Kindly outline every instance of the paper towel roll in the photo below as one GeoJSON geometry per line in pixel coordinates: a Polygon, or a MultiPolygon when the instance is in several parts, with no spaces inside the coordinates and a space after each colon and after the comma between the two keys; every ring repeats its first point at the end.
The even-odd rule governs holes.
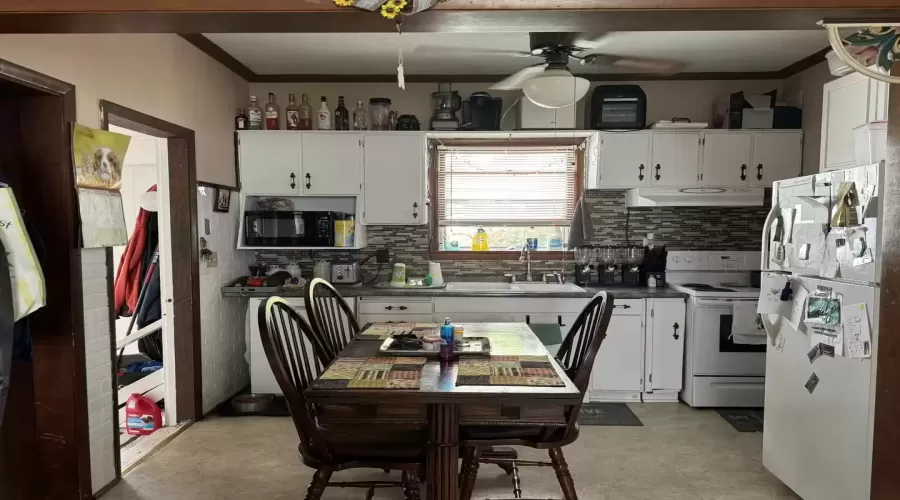
{"type": "Polygon", "coordinates": [[[443,280],[441,268],[441,264],[437,262],[429,262],[429,268],[428,272],[432,277],[432,285],[442,285],[444,281],[443,280]]]}

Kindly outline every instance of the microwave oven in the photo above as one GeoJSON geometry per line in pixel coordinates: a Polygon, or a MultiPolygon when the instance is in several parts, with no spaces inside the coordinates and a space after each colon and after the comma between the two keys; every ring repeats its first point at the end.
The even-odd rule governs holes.
{"type": "Polygon", "coordinates": [[[334,231],[336,216],[336,212],[312,211],[247,211],[244,215],[244,245],[249,246],[282,247],[331,247],[335,244],[334,231]]]}

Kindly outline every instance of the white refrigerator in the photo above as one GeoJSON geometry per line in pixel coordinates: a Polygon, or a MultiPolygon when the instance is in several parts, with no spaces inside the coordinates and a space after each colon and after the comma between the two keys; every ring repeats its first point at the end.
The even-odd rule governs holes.
{"type": "Polygon", "coordinates": [[[765,225],[763,239],[761,309],[767,295],[776,294],[786,275],[791,283],[791,298],[782,313],[762,315],[770,340],[766,356],[765,413],[763,444],[763,465],[804,500],[860,500],[869,498],[871,468],[880,271],[879,215],[881,211],[879,189],[883,171],[882,165],[870,165],[777,182],[773,185],[772,208],[765,225]],[[818,324],[836,299],[839,303],[841,313],[840,328],[818,324]],[[865,322],[871,342],[867,345],[871,358],[860,354],[860,322],[865,322]],[[823,341],[829,348],[814,350],[823,341]],[[815,306],[810,310],[810,297],[816,298],[815,306]]]}

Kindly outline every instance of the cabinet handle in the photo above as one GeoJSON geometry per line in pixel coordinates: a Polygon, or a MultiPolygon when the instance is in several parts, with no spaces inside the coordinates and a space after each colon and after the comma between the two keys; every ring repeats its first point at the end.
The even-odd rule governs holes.
{"type": "Polygon", "coordinates": [[[659,181],[661,178],[660,172],[661,166],[662,165],[658,164],[655,167],[656,172],[655,176],[655,180],[659,181]]]}
{"type": "Polygon", "coordinates": [[[305,176],[307,180],[306,187],[308,189],[312,188],[311,187],[311,174],[307,173],[306,172],[305,176]]]}
{"type": "Polygon", "coordinates": [[[763,177],[762,172],[763,168],[763,164],[760,163],[756,168],[757,168],[757,180],[762,180],[763,177]]]}
{"type": "Polygon", "coordinates": [[[673,337],[676,341],[680,337],[678,333],[679,325],[677,322],[673,324],[673,337]]]}
{"type": "Polygon", "coordinates": [[[645,168],[644,164],[640,164],[639,169],[639,180],[644,180],[644,174],[643,172],[645,168]]]}
{"type": "Polygon", "coordinates": [[[296,188],[295,179],[296,179],[296,175],[293,173],[291,173],[290,176],[291,181],[290,186],[292,189],[296,188]]]}
{"type": "Polygon", "coordinates": [[[393,309],[393,306],[392,306],[388,305],[390,306],[385,306],[385,309],[390,311],[391,310],[393,309]]]}
{"type": "Polygon", "coordinates": [[[562,322],[562,316],[558,316],[558,326],[563,327],[568,326],[562,322]]]}
{"type": "Polygon", "coordinates": [[[408,309],[407,306],[402,306],[402,305],[397,308],[402,311],[408,309]]]}
{"type": "Polygon", "coordinates": [[[746,173],[747,165],[742,163],[741,170],[740,180],[746,180],[746,173]]]}
{"type": "Polygon", "coordinates": [[[613,308],[617,308],[628,309],[633,307],[627,304],[623,304],[625,305],[614,305],[613,308]]]}
{"type": "Polygon", "coordinates": [[[414,202],[412,206],[413,208],[413,215],[414,219],[417,219],[418,217],[417,209],[419,205],[418,204],[417,202],[414,202]]]}

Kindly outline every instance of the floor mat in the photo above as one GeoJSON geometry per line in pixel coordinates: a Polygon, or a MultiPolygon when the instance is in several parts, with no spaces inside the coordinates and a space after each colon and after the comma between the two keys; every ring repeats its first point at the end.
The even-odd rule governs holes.
{"type": "Polygon", "coordinates": [[[643,426],[643,423],[639,420],[625,403],[586,403],[582,405],[578,421],[579,424],[584,425],[613,426],[643,426]]]}
{"type": "Polygon", "coordinates": [[[738,408],[736,409],[716,409],[716,412],[732,426],[736,430],[740,432],[763,432],[764,414],[763,409],[758,409],[738,408]]]}

